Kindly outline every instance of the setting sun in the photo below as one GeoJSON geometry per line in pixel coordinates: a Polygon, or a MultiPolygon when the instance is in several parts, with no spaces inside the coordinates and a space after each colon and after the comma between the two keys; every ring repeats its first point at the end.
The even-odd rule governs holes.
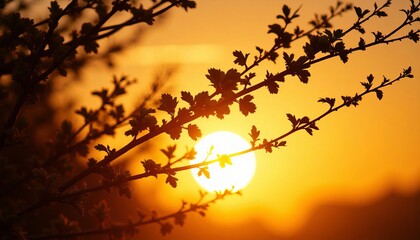
{"type": "MultiPolygon", "coordinates": [[[[237,156],[231,158],[232,165],[227,164],[222,168],[219,163],[210,164],[207,171],[211,174],[209,179],[203,174],[199,176],[199,169],[192,169],[192,173],[195,180],[204,188],[209,191],[220,191],[226,189],[230,189],[239,190],[244,188],[251,180],[254,174],[256,166],[255,154],[252,152],[237,156]]],[[[230,154],[248,149],[251,147],[248,142],[238,135],[227,131],[218,131],[210,134],[201,139],[196,145],[195,149],[197,153],[196,158],[190,163],[193,164],[204,162],[203,161],[216,159],[218,155],[230,154]]]]}

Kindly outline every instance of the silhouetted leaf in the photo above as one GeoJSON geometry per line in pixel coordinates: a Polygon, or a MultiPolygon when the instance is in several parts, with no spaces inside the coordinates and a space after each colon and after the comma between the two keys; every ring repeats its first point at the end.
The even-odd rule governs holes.
{"type": "Polygon", "coordinates": [[[208,70],[208,74],[206,76],[210,81],[212,86],[216,89],[216,92],[221,93],[226,97],[226,94],[230,94],[235,90],[237,90],[237,85],[240,81],[241,83],[240,73],[235,69],[229,69],[226,73],[218,69],[216,69],[212,68],[208,70]]]}
{"type": "Polygon", "coordinates": [[[344,105],[348,107],[351,106],[351,99],[353,99],[349,96],[341,96],[342,99],[344,104],[346,104],[344,105]]]}
{"type": "Polygon", "coordinates": [[[243,81],[241,78],[241,74],[239,73],[237,69],[232,68],[227,71],[222,85],[223,91],[232,91],[237,90],[237,87],[238,83],[242,83],[243,81]]]}
{"type": "Polygon", "coordinates": [[[253,125],[251,131],[252,132],[248,135],[250,136],[252,140],[251,143],[253,147],[254,147],[257,141],[261,139],[257,138],[259,137],[260,133],[259,129],[258,131],[255,125],[253,125]]]}
{"type": "Polygon", "coordinates": [[[310,120],[309,117],[305,116],[301,119],[300,118],[300,122],[299,120],[300,124],[304,124],[309,123],[310,120]]]}
{"type": "Polygon", "coordinates": [[[362,16],[364,16],[370,12],[371,11],[367,9],[365,10],[364,10],[362,14],[364,15],[362,16]]]}
{"type": "Polygon", "coordinates": [[[299,57],[295,62],[294,59],[294,54],[289,55],[285,52],[284,51],[283,56],[283,57],[286,63],[286,67],[288,71],[289,70],[291,75],[293,76],[297,75],[301,82],[306,84],[307,83],[308,83],[309,76],[311,76],[310,72],[305,69],[309,67],[309,65],[305,66],[305,62],[311,57],[303,56],[299,57]]]}
{"type": "Polygon", "coordinates": [[[354,97],[347,96],[343,96],[341,97],[345,106],[350,107],[352,105],[356,107],[358,104],[358,102],[363,98],[357,94],[356,93],[354,97]]]}
{"type": "Polygon", "coordinates": [[[378,17],[387,17],[388,16],[386,12],[382,11],[377,11],[376,14],[378,17]]]}
{"type": "Polygon", "coordinates": [[[100,91],[92,91],[92,95],[95,96],[96,96],[100,97],[104,105],[107,104],[109,99],[108,95],[108,91],[107,89],[103,89],[100,91]]]}
{"type": "Polygon", "coordinates": [[[206,91],[205,91],[198,93],[194,98],[195,103],[194,105],[193,112],[202,114],[203,116],[208,117],[214,114],[214,108],[213,110],[210,106],[214,103],[214,100],[211,99],[208,92],[206,91]]]}
{"type": "Polygon", "coordinates": [[[175,157],[174,153],[176,149],[177,145],[170,145],[169,147],[168,145],[166,149],[160,149],[161,152],[169,159],[171,159],[175,157]]]}
{"type": "Polygon", "coordinates": [[[219,163],[222,168],[223,168],[227,165],[226,164],[232,165],[231,158],[225,154],[221,154],[223,155],[217,155],[218,157],[219,163]]]}
{"type": "Polygon", "coordinates": [[[383,77],[383,82],[381,83],[385,84],[389,82],[390,80],[384,76],[383,77]]]}
{"type": "Polygon", "coordinates": [[[355,29],[358,31],[362,34],[364,34],[366,32],[364,28],[358,23],[355,25],[355,29]]]}
{"type": "Polygon", "coordinates": [[[383,33],[379,31],[375,32],[372,32],[372,33],[375,37],[375,41],[377,42],[383,39],[381,38],[384,38],[383,33]]]}
{"type": "Polygon", "coordinates": [[[184,91],[182,91],[181,94],[181,99],[190,104],[191,105],[195,104],[194,103],[194,99],[190,92],[184,91]]]}
{"type": "Polygon", "coordinates": [[[346,51],[344,42],[339,42],[337,43],[336,43],[334,47],[334,51],[338,53],[340,58],[343,62],[344,63],[346,63],[348,60],[348,52],[346,51]]]}
{"type": "Polygon", "coordinates": [[[288,142],[284,141],[280,141],[282,142],[277,142],[276,145],[276,147],[282,147],[286,146],[286,143],[288,142]]]}
{"type": "Polygon", "coordinates": [[[194,140],[196,140],[202,136],[202,133],[198,126],[195,124],[189,124],[187,128],[188,132],[188,135],[194,140]]]}
{"type": "Polygon", "coordinates": [[[273,51],[271,51],[267,53],[267,59],[275,63],[276,63],[276,60],[278,57],[279,56],[277,52],[273,51]]]}
{"type": "MultiPolygon", "coordinates": [[[[412,68],[410,65],[407,69],[403,69],[403,73],[402,77],[413,78],[414,78],[414,75],[410,73],[412,72],[412,68]]],[[[384,80],[385,82],[385,79],[384,80]]]]}
{"type": "Polygon", "coordinates": [[[149,25],[153,25],[154,22],[153,11],[152,9],[145,9],[141,3],[139,8],[137,8],[131,7],[130,10],[134,17],[138,19],[143,19],[141,20],[149,25]]]}
{"type": "Polygon", "coordinates": [[[266,140],[268,139],[264,139],[263,142],[264,148],[267,153],[271,153],[272,151],[272,145],[271,143],[266,140]]]}
{"type": "Polygon", "coordinates": [[[272,94],[277,94],[278,92],[279,84],[278,84],[274,81],[271,81],[267,82],[267,87],[271,95],[272,94]]]}
{"type": "Polygon", "coordinates": [[[198,175],[199,176],[203,175],[207,178],[210,179],[210,172],[208,171],[208,167],[207,166],[199,168],[198,175]]]}
{"type": "Polygon", "coordinates": [[[362,9],[360,7],[356,7],[356,5],[354,8],[357,16],[360,18],[364,17],[362,15],[362,9]]]}
{"type": "Polygon", "coordinates": [[[372,84],[371,83],[373,82],[374,78],[375,77],[371,74],[367,76],[368,83],[372,84]]]}
{"type": "Polygon", "coordinates": [[[166,94],[162,94],[160,101],[160,107],[159,105],[158,109],[164,111],[168,113],[172,116],[174,115],[176,107],[178,103],[177,98],[165,93],[166,94]]]}
{"type": "Polygon", "coordinates": [[[234,63],[239,65],[242,66],[246,66],[246,62],[249,55],[249,53],[248,53],[244,55],[242,52],[243,51],[234,51],[233,54],[235,57],[234,63]]]}
{"type": "Polygon", "coordinates": [[[162,223],[161,226],[160,231],[163,236],[167,235],[167,234],[171,233],[172,229],[173,229],[173,225],[167,222],[166,223],[162,223]]]}
{"type": "Polygon", "coordinates": [[[299,17],[299,15],[297,13],[299,9],[294,12],[292,16],[290,16],[291,14],[291,10],[287,5],[283,5],[282,10],[283,15],[278,15],[277,18],[284,20],[284,21],[286,25],[290,23],[292,19],[299,17]]]}
{"type": "Polygon", "coordinates": [[[62,10],[58,3],[55,1],[51,1],[50,5],[52,5],[49,8],[50,14],[50,16],[49,14],[51,21],[49,22],[54,22],[58,20],[57,17],[59,17],[62,12],[62,10]]]}
{"type": "MultiPolygon", "coordinates": [[[[420,40],[420,36],[418,31],[414,32],[414,30],[410,30],[410,32],[408,34],[408,38],[416,43],[420,40]]],[[[420,19],[419,20],[420,22],[420,19]]]]}
{"type": "Polygon", "coordinates": [[[268,34],[269,33],[273,33],[279,36],[280,35],[282,34],[283,30],[283,28],[278,24],[273,24],[268,26],[269,28],[268,34]]]}
{"type": "MultiPolygon", "coordinates": [[[[146,173],[153,172],[160,169],[161,168],[161,164],[156,164],[152,159],[148,159],[146,160],[145,160],[141,162],[144,168],[146,173]]],[[[153,176],[157,177],[157,174],[155,173],[154,172],[153,176]]]]}
{"type": "Polygon", "coordinates": [[[365,90],[368,91],[372,86],[373,76],[371,73],[367,78],[368,82],[361,82],[362,86],[364,86],[365,90]]]}
{"type": "Polygon", "coordinates": [[[256,76],[256,74],[252,72],[250,73],[243,78],[245,78],[243,82],[240,83],[243,85],[248,85],[252,84],[250,82],[250,80],[256,76]]]}
{"type": "Polygon", "coordinates": [[[293,53],[290,55],[288,55],[285,51],[283,54],[283,58],[285,61],[286,65],[290,65],[292,62],[294,58],[294,54],[293,53]]]}
{"type": "Polygon", "coordinates": [[[247,116],[250,113],[254,113],[256,110],[256,105],[250,101],[254,98],[252,95],[247,95],[241,99],[239,99],[239,108],[243,115],[247,116]]]}
{"type": "Polygon", "coordinates": [[[275,81],[284,81],[284,78],[278,74],[274,75],[271,72],[270,74],[267,70],[266,77],[266,79],[265,79],[267,87],[271,95],[272,94],[277,94],[278,92],[279,84],[275,81]]]}
{"type": "Polygon", "coordinates": [[[320,129],[316,126],[316,122],[311,122],[309,126],[311,128],[315,130],[319,130],[320,129]]]}
{"type": "Polygon", "coordinates": [[[362,38],[360,38],[358,45],[359,46],[361,50],[365,50],[366,49],[365,46],[366,44],[364,39],[362,38]]]}
{"type": "Polygon", "coordinates": [[[192,0],[181,0],[180,2],[179,0],[179,5],[184,8],[185,11],[189,11],[187,10],[190,9],[196,8],[196,2],[192,0]]]}
{"type": "Polygon", "coordinates": [[[126,136],[132,135],[133,137],[137,136],[138,133],[148,129],[151,131],[155,130],[158,126],[157,125],[157,118],[150,114],[155,112],[155,110],[153,109],[141,108],[138,114],[135,114],[131,120],[129,120],[129,124],[130,124],[132,128],[126,131],[125,134],[126,136]]]}
{"type": "Polygon", "coordinates": [[[412,71],[412,69],[410,65],[408,68],[403,70],[403,74],[406,75],[410,75],[412,71]]]}
{"type": "Polygon", "coordinates": [[[191,150],[186,149],[188,150],[186,154],[185,153],[184,158],[188,160],[192,160],[196,158],[195,157],[197,153],[194,148],[189,149],[191,150]]]}
{"type": "Polygon", "coordinates": [[[362,97],[358,94],[356,93],[354,97],[352,98],[352,102],[351,104],[356,107],[357,105],[358,107],[358,103],[362,100],[362,97]]]}
{"type": "Polygon", "coordinates": [[[208,70],[208,74],[206,76],[210,81],[215,89],[220,92],[222,87],[222,82],[225,75],[225,74],[222,70],[213,68],[211,68],[208,70]]]}
{"type": "Polygon", "coordinates": [[[376,95],[379,100],[381,100],[383,97],[383,92],[380,90],[375,90],[376,95]]]}
{"type": "Polygon", "coordinates": [[[356,13],[358,17],[358,18],[362,18],[371,11],[368,10],[367,9],[362,11],[363,10],[359,7],[354,6],[356,7],[354,7],[356,13]]]}
{"type": "Polygon", "coordinates": [[[290,7],[286,6],[288,5],[283,5],[282,9],[284,16],[288,17],[289,16],[291,11],[290,7]]]}
{"type": "Polygon", "coordinates": [[[98,53],[99,44],[96,41],[92,40],[88,40],[90,41],[86,41],[84,45],[84,49],[86,53],[92,53],[90,52],[97,53],[98,53]]]}
{"type": "Polygon", "coordinates": [[[178,179],[175,177],[171,175],[168,175],[166,179],[165,183],[169,183],[173,188],[176,188],[177,187],[177,183],[178,179]]]}
{"type": "Polygon", "coordinates": [[[340,40],[341,40],[341,38],[343,35],[343,30],[341,29],[337,29],[333,31],[333,41],[340,40]]]}
{"type": "MultiPolygon", "coordinates": [[[[223,119],[226,114],[227,116],[230,112],[230,109],[228,104],[221,104],[214,109],[216,113],[216,115],[219,119],[223,119]]],[[[219,100],[219,104],[223,99],[223,98],[219,100]]]]}
{"type": "Polygon", "coordinates": [[[97,144],[95,147],[95,149],[99,150],[97,151],[102,151],[107,152],[107,148],[102,144],[97,144]]]}
{"type": "Polygon", "coordinates": [[[258,51],[260,55],[262,54],[264,50],[261,48],[257,46],[256,47],[257,52],[258,51]]]}
{"type": "Polygon", "coordinates": [[[96,165],[97,162],[98,161],[93,158],[89,158],[88,161],[87,165],[88,167],[92,167],[96,165]]]}
{"type": "Polygon", "coordinates": [[[175,140],[179,139],[181,135],[182,129],[182,127],[180,126],[174,126],[166,130],[166,133],[169,134],[172,139],[175,140]]]}
{"type": "Polygon", "coordinates": [[[205,215],[207,214],[203,211],[198,211],[199,214],[203,217],[207,216],[205,215]]]}
{"type": "Polygon", "coordinates": [[[185,108],[180,108],[179,110],[178,108],[178,113],[177,117],[180,119],[184,119],[191,116],[191,111],[189,109],[185,108]]]}
{"type": "Polygon", "coordinates": [[[323,103],[328,103],[330,106],[330,108],[333,108],[335,104],[335,98],[331,98],[327,97],[325,98],[321,98],[317,101],[323,103]]]}
{"type": "Polygon", "coordinates": [[[125,113],[124,106],[120,104],[120,105],[115,106],[110,112],[110,114],[117,122],[121,122],[120,121],[124,116],[124,111],[125,113]]]}
{"type": "Polygon", "coordinates": [[[299,25],[298,27],[297,25],[294,31],[295,37],[299,37],[300,35],[304,33],[304,30],[300,29],[299,25]]]}
{"type": "Polygon", "coordinates": [[[366,88],[364,89],[369,90],[371,88],[372,84],[364,82],[361,82],[361,84],[366,88]]]}
{"type": "Polygon", "coordinates": [[[112,150],[108,144],[106,147],[102,144],[98,144],[95,146],[95,150],[96,149],[99,151],[103,151],[107,153],[109,155],[115,152],[116,150],[114,147],[112,150]]]}
{"type": "Polygon", "coordinates": [[[297,127],[298,122],[295,116],[289,113],[286,114],[286,115],[288,119],[292,124],[293,129],[296,125],[297,127]]]}
{"type": "Polygon", "coordinates": [[[207,105],[207,103],[208,103],[210,99],[209,94],[207,91],[205,91],[198,93],[194,98],[194,99],[196,103],[196,105],[201,106],[207,105]]]}
{"type": "Polygon", "coordinates": [[[175,225],[183,226],[185,222],[186,216],[186,214],[180,211],[179,213],[178,211],[178,213],[174,215],[174,221],[175,225]]]}

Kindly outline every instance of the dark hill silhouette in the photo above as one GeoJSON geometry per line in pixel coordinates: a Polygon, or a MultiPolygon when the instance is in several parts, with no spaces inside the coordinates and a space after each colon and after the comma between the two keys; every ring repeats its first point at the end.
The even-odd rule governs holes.
{"type": "Polygon", "coordinates": [[[216,239],[220,240],[227,239],[254,240],[254,239],[273,240],[420,240],[420,189],[410,194],[402,194],[395,191],[391,191],[380,198],[369,203],[356,205],[342,202],[332,202],[321,205],[314,210],[306,223],[297,233],[289,237],[273,235],[256,221],[251,221],[245,224],[238,226],[225,226],[212,223],[198,216],[192,216],[186,220],[188,224],[181,228],[175,228],[171,234],[164,237],[160,235],[158,227],[145,228],[142,232],[147,239],[198,239],[205,240],[216,239]]]}
{"type": "Polygon", "coordinates": [[[399,194],[394,191],[391,192],[384,197],[368,204],[358,205],[352,205],[340,203],[326,204],[317,208],[313,213],[303,228],[294,236],[290,240],[363,240],[420,240],[420,189],[414,193],[410,195],[405,195],[399,194]]]}

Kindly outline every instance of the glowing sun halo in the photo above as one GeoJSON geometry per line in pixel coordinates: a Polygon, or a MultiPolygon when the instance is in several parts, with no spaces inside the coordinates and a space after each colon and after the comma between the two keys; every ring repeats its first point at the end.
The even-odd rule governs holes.
{"type": "MultiPolygon", "coordinates": [[[[210,174],[210,178],[206,178],[204,175],[198,176],[199,169],[192,169],[192,174],[195,180],[204,188],[209,191],[219,191],[234,188],[234,190],[239,190],[245,187],[251,180],[255,172],[256,164],[255,154],[252,152],[237,156],[231,158],[232,165],[226,164],[223,169],[218,162],[208,165],[208,170],[210,174]]],[[[199,163],[205,160],[212,160],[217,158],[217,155],[229,154],[242,151],[250,148],[251,146],[248,142],[238,135],[227,131],[218,131],[210,134],[201,139],[195,146],[195,150],[197,154],[195,159],[191,161],[191,164],[199,163]],[[209,152],[212,147],[211,156],[209,152]]]]}

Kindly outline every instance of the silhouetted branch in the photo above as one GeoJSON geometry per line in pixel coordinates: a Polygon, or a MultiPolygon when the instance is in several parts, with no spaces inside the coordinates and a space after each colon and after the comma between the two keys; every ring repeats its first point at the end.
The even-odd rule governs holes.
{"type": "Polygon", "coordinates": [[[69,239],[86,236],[95,235],[102,235],[106,234],[113,235],[115,234],[120,235],[126,234],[131,235],[138,232],[137,227],[151,224],[160,224],[162,234],[165,235],[171,232],[174,225],[183,225],[186,217],[186,214],[192,212],[196,212],[205,217],[205,213],[210,205],[231,195],[238,194],[240,195],[240,191],[234,192],[230,190],[226,190],[222,192],[217,192],[214,198],[205,202],[202,202],[207,194],[200,192],[200,197],[198,201],[194,203],[189,203],[183,202],[181,209],[173,213],[161,216],[152,215],[148,220],[144,214],[139,213],[139,220],[133,222],[129,220],[128,224],[122,224],[106,228],[102,228],[84,231],[82,232],[64,233],[39,236],[32,236],[28,239],[36,240],[59,239],[69,239]],[[169,219],[174,219],[174,224],[168,222],[169,219]]]}
{"type": "MultiPolygon", "coordinates": [[[[265,150],[270,149],[273,147],[284,147],[287,142],[279,142],[287,137],[302,130],[312,129],[317,130],[316,123],[327,116],[345,107],[348,107],[352,105],[357,106],[358,102],[361,101],[362,97],[371,93],[376,93],[382,89],[404,78],[412,78],[411,72],[411,68],[406,69],[399,76],[392,80],[388,80],[383,82],[376,87],[372,88],[370,87],[363,92],[354,94],[354,96],[347,99],[341,104],[334,107],[330,106],[329,110],[309,121],[309,119],[301,124],[295,126],[287,132],[271,140],[259,144],[247,149],[237,152],[223,155],[230,158],[259,150],[265,150]]],[[[158,175],[173,175],[175,173],[198,168],[221,162],[219,156],[218,158],[209,160],[205,159],[199,163],[176,167],[171,167],[172,164],[162,167],[158,167],[146,172],[128,177],[124,179],[123,183],[141,179],[153,176],[154,178],[158,175]]],[[[63,199],[72,198],[90,193],[107,189],[120,185],[122,182],[108,182],[108,183],[101,185],[66,194],[59,195],[54,201],[59,201],[63,199]]],[[[185,159],[189,151],[183,156],[173,162],[173,164],[185,159]]],[[[312,136],[312,131],[310,133],[312,136]]]]}

